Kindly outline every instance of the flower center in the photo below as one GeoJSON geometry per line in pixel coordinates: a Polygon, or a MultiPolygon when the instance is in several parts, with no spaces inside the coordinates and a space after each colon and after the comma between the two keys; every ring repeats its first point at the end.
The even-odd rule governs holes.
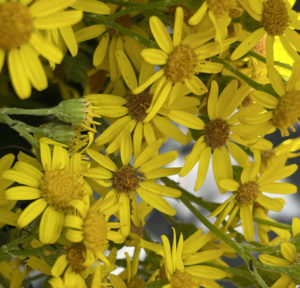
{"type": "Polygon", "coordinates": [[[128,288],[142,288],[146,287],[146,283],[145,280],[139,277],[135,276],[136,277],[133,277],[128,285],[128,288]]]}
{"type": "Polygon", "coordinates": [[[295,90],[285,94],[285,95],[281,97],[277,105],[277,106],[273,112],[272,121],[273,125],[281,131],[282,136],[287,136],[289,135],[288,128],[290,127],[294,130],[292,126],[297,121],[300,116],[300,92],[299,90],[295,90]]]}
{"type": "Polygon", "coordinates": [[[72,268],[74,272],[79,273],[85,270],[86,268],[83,264],[85,261],[86,248],[85,247],[82,243],[76,243],[72,245],[72,246],[67,252],[67,253],[66,257],[68,262],[72,268]]]}
{"type": "Polygon", "coordinates": [[[231,11],[229,10],[233,10],[237,8],[237,4],[236,0],[207,0],[207,4],[210,10],[217,16],[223,16],[228,13],[231,11]]]}
{"type": "Polygon", "coordinates": [[[172,276],[170,283],[171,284],[171,288],[198,288],[199,286],[194,281],[192,277],[192,275],[187,272],[176,271],[172,276]]]}
{"type": "Polygon", "coordinates": [[[32,18],[29,9],[25,6],[19,3],[9,3],[0,4],[0,48],[5,50],[9,50],[17,48],[24,44],[28,43],[31,35],[34,29],[32,18]]]}
{"type": "Polygon", "coordinates": [[[104,215],[96,210],[89,210],[83,224],[84,238],[86,245],[96,253],[103,248],[107,241],[107,237],[108,229],[106,220],[104,215]]]}
{"type": "Polygon", "coordinates": [[[284,30],[287,28],[288,24],[289,17],[288,14],[284,1],[280,0],[268,0],[263,3],[262,19],[261,23],[267,33],[272,36],[279,35],[283,34],[284,30]]]}
{"type": "Polygon", "coordinates": [[[239,204],[253,204],[254,200],[255,201],[259,194],[259,187],[257,183],[253,181],[250,181],[250,182],[243,184],[241,184],[236,192],[236,199],[239,204]]]}
{"type": "Polygon", "coordinates": [[[84,185],[84,181],[79,173],[72,172],[65,168],[63,169],[58,169],[49,171],[45,171],[44,176],[40,183],[40,188],[42,192],[42,197],[45,198],[49,205],[59,211],[67,210],[70,206],[70,202],[75,199],[81,199],[83,195],[84,185]]]}
{"type": "Polygon", "coordinates": [[[180,82],[191,78],[194,73],[195,75],[197,62],[197,57],[193,49],[189,47],[184,45],[179,45],[181,46],[176,47],[173,51],[169,56],[167,62],[164,67],[167,79],[174,83],[180,82]]]}
{"type": "Polygon", "coordinates": [[[134,119],[140,122],[144,120],[147,115],[146,110],[150,107],[153,95],[148,93],[144,91],[142,93],[135,95],[131,93],[130,92],[127,96],[127,104],[129,115],[134,119]]]}
{"type": "Polygon", "coordinates": [[[114,174],[113,179],[113,188],[115,188],[118,192],[129,193],[130,191],[134,191],[139,185],[140,180],[142,175],[138,175],[140,174],[135,169],[130,166],[124,166],[118,171],[114,174]]]}
{"type": "Polygon", "coordinates": [[[204,132],[205,141],[207,145],[214,149],[223,146],[226,142],[229,137],[230,129],[230,128],[226,121],[220,119],[216,119],[211,121],[207,123],[205,127],[204,132]]]}

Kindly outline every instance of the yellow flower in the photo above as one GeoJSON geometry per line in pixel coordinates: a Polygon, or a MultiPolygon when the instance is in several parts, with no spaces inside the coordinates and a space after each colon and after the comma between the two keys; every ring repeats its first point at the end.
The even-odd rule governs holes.
{"type": "Polygon", "coordinates": [[[83,278],[78,274],[75,273],[70,270],[67,270],[63,278],[59,277],[55,277],[51,278],[48,282],[53,288],[86,288],[88,287],[85,282],[83,278]]]}
{"type": "Polygon", "coordinates": [[[15,158],[13,154],[7,154],[0,159],[0,188],[1,186],[0,193],[0,227],[1,227],[6,224],[14,226],[17,226],[17,222],[18,216],[16,213],[11,211],[11,209],[15,206],[16,202],[17,201],[11,201],[6,199],[5,196],[5,189],[6,189],[14,182],[3,178],[2,177],[3,172],[11,168],[15,158]]]}
{"type": "Polygon", "coordinates": [[[254,237],[253,211],[253,207],[255,203],[269,210],[276,211],[280,211],[285,202],[282,198],[271,198],[263,194],[263,192],[275,194],[289,194],[296,193],[298,187],[290,183],[278,182],[274,182],[287,177],[294,173],[298,169],[296,164],[285,166],[286,159],[285,155],[277,158],[271,167],[261,171],[261,158],[259,150],[254,150],[254,161],[244,168],[241,174],[241,178],[239,182],[231,178],[223,179],[218,182],[220,186],[227,191],[232,191],[235,193],[212,212],[211,216],[218,216],[216,224],[218,226],[222,223],[226,216],[230,215],[226,225],[225,230],[230,226],[231,222],[239,212],[244,234],[246,241],[253,241],[254,237]]]}
{"type": "Polygon", "coordinates": [[[67,150],[61,144],[46,138],[40,138],[40,155],[42,165],[34,159],[29,157],[21,159],[15,163],[12,169],[8,170],[3,173],[3,178],[16,182],[22,186],[17,185],[10,188],[5,191],[6,199],[11,200],[34,200],[23,211],[19,217],[17,222],[20,227],[24,227],[29,224],[41,214],[42,216],[39,228],[39,237],[42,243],[55,243],[60,236],[63,226],[66,213],[77,203],[87,199],[92,192],[91,188],[85,181],[82,174],[84,166],[80,154],[74,154],[70,157],[67,150]],[[52,145],[53,151],[49,150],[52,145]]]}
{"type": "MultiPolygon", "coordinates": [[[[279,74],[275,82],[270,82],[280,97],[277,98],[263,91],[255,91],[251,94],[257,103],[266,109],[266,110],[251,111],[250,107],[249,113],[245,113],[241,118],[242,122],[248,125],[252,125],[257,134],[263,135],[271,133],[278,128],[280,131],[282,136],[289,136],[288,128],[295,132],[294,124],[299,123],[300,111],[300,83],[298,75],[300,71],[300,61],[296,61],[293,66],[292,74],[288,82],[284,83],[279,74]]],[[[275,69],[276,73],[278,73],[275,69]]]]}
{"type": "Polygon", "coordinates": [[[122,274],[117,276],[118,275],[111,274],[110,277],[110,281],[113,287],[114,288],[125,288],[130,287],[145,288],[147,284],[146,283],[144,279],[138,276],[137,277],[137,272],[139,264],[139,259],[140,249],[142,249],[138,246],[136,247],[135,248],[134,253],[132,261],[130,259],[129,255],[126,251],[125,253],[126,261],[126,269],[122,274]]]}
{"type": "MultiPolygon", "coordinates": [[[[93,54],[93,65],[98,68],[102,68],[107,64],[110,75],[110,80],[113,82],[117,80],[120,76],[120,71],[118,67],[115,55],[118,49],[122,50],[130,59],[136,69],[139,70],[142,64],[142,57],[138,54],[145,47],[133,38],[129,36],[119,32],[112,28],[102,24],[95,24],[83,28],[75,32],[75,37],[79,43],[93,39],[101,36],[100,40],[93,54]]],[[[148,39],[148,35],[141,28],[134,24],[131,18],[133,15],[127,14],[114,19],[115,23],[135,32],[148,39]]],[[[115,5],[111,8],[112,12],[117,11],[118,6],[115,5]]],[[[94,12],[92,12],[98,14],[100,13],[94,12]]]]}
{"type": "Polygon", "coordinates": [[[299,42],[300,44],[300,37],[294,29],[300,29],[300,23],[296,12],[292,10],[291,4],[296,1],[284,0],[239,0],[240,3],[255,20],[259,21],[262,27],[253,32],[244,40],[240,44],[234,51],[231,56],[231,60],[236,60],[244,55],[255,46],[258,41],[267,33],[266,44],[266,49],[267,67],[270,79],[276,81],[276,73],[274,73],[274,64],[273,49],[275,37],[279,37],[285,49],[295,61],[300,58],[297,51],[300,51],[299,42]]]}
{"type": "MultiPolygon", "coordinates": [[[[177,151],[172,151],[159,155],[158,152],[163,140],[157,140],[143,150],[134,160],[132,166],[129,163],[131,157],[124,158],[125,153],[121,155],[122,164],[118,167],[109,157],[91,149],[87,149],[87,154],[96,162],[101,165],[92,168],[84,175],[91,178],[100,185],[111,189],[117,200],[120,205],[119,212],[119,216],[121,227],[121,231],[124,236],[128,235],[130,231],[130,220],[136,227],[140,226],[140,216],[138,215],[137,194],[147,203],[151,206],[168,215],[175,215],[176,211],[162,196],[172,197],[176,198],[180,196],[181,192],[175,189],[161,185],[155,182],[155,179],[178,173],[179,168],[159,168],[175,160],[178,154],[177,151]]],[[[124,144],[128,149],[132,146],[124,144]]]]}
{"type": "MultiPolygon", "coordinates": [[[[138,95],[154,82],[159,81],[154,94],[158,94],[156,102],[160,101],[160,108],[163,104],[164,100],[168,98],[169,93],[175,93],[172,91],[182,84],[193,93],[197,95],[203,95],[208,91],[204,83],[194,74],[201,73],[217,73],[221,71],[222,65],[205,60],[220,53],[221,49],[219,43],[213,42],[206,43],[213,38],[213,31],[210,30],[189,35],[183,39],[182,35],[183,29],[184,15],[182,7],[177,7],[175,16],[175,20],[172,40],[168,31],[160,19],[155,16],[150,17],[150,29],[160,49],[151,48],[142,50],[141,55],[147,63],[162,66],[160,69],[132,92],[138,95]]],[[[234,37],[223,42],[225,48],[235,41],[234,37]]]]}
{"type": "Polygon", "coordinates": [[[205,124],[202,120],[201,132],[203,133],[196,142],[190,154],[185,159],[185,163],[179,175],[183,177],[192,169],[197,162],[199,162],[197,179],[194,189],[198,190],[201,186],[205,178],[212,154],[213,159],[212,162],[214,175],[217,185],[220,179],[232,177],[232,167],[229,152],[241,167],[245,167],[248,162],[248,156],[235,142],[244,146],[265,144],[255,138],[250,141],[244,141],[242,137],[245,132],[245,127],[240,124],[236,113],[234,112],[249,92],[249,87],[244,85],[238,89],[238,81],[232,80],[218,97],[218,84],[214,81],[212,82],[207,105],[208,120],[205,124]]]}
{"type": "MultiPolygon", "coordinates": [[[[115,204],[116,200],[116,195],[109,193],[104,198],[97,200],[90,208],[88,204],[82,205],[82,202],[77,202],[76,208],[80,215],[72,215],[70,214],[66,216],[64,225],[68,228],[65,236],[69,241],[77,243],[83,242],[86,249],[86,255],[89,256],[83,264],[82,262],[82,266],[90,265],[99,259],[109,266],[110,266],[110,262],[103,254],[107,247],[108,239],[116,243],[121,243],[125,240],[119,231],[111,230],[120,228],[120,223],[116,222],[109,222],[109,218],[119,209],[119,205],[115,204]]],[[[93,173],[91,170],[89,173],[93,173]]]]}
{"type": "Polygon", "coordinates": [[[207,13],[215,28],[215,40],[222,45],[222,41],[227,37],[228,33],[228,27],[231,22],[232,18],[239,17],[242,13],[243,9],[239,4],[237,0],[205,0],[199,8],[190,18],[188,22],[191,25],[196,25],[200,23],[203,19],[207,13]]]}
{"type": "MultiPolygon", "coordinates": [[[[132,150],[135,156],[138,156],[145,141],[149,145],[154,141],[162,137],[169,137],[183,144],[187,144],[190,138],[183,134],[178,127],[170,122],[173,121],[190,128],[197,128],[200,121],[195,115],[198,111],[197,107],[201,102],[194,97],[185,96],[189,91],[183,87],[170,96],[169,101],[165,103],[163,107],[158,107],[157,103],[153,105],[154,100],[157,96],[154,92],[154,86],[151,87],[149,91],[144,91],[136,95],[131,92],[139,85],[133,68],[128,58],[122,50],[117,50],[116,56],[119,67],[124,80],[130,90],[127,93],[123,99],[123,103],[120,103],[120,109],[126,109],[126,113],[120,118],[113,122],[95,141],[95,145],[102,145],[110,143],[106,150],[107,153],[111,154],[121,149],[121,154],[125,153],[122,148],[126,148],[126,150],[129,154],[130,150],[122,144],[125,141],[131,141],[127,144],[132,146],[132,150]]],[[[154,66],[147,64],[143,64],[139,76],[140,83],[147,78],[147,75],[152,72],[154,66]]],[[[112,114],[111,117],[118,117],[117,116],[112,114]]]]}
{"type": "MultiPolygon", "coordinates": [[[[261,254],[258,256],[260,261],[265,264],[272,266],[281,267],[291,267],[299,262],[299,254],[295,245],[291,242],[289,240],[290,237],[281,237],[280,241],[281,241],[280,246],[280,255],[276,254],[276,256],[267,254],[261,254]]],[[[287,274],[281,273],[280,277],[277,280],[271,287],[274,288],[279,288],[284,287],[295,288],[296,286],[295,279],[298,284],[299,278],[296,273],[296,278],[291,279],[287,274]]],[[[293,238],[295,239],[300,232],[300,218],[293,218],[292,223],[292,228],[293,238]]],[[[291,236],[289,232],[286,231],[289,236],[291,236]]],[[[278,241],[276,244],[279,245],[278,241]]]]}
{"type": "Polygon", "coordinates": [[[163,248],[161,245],[148,242],[142,239],[141,243],[142,247],[153,251],[163,257],[162,264],[162,269],[164,269],[166,279],[169,281],[169,284],[164,285],[163,288],[198,288],[199,286],[209,288],[214,288],[221,287],[213,280],[221,279],[227,276],[227,273],[219,269],[201,263],[217,261],[223,252],[219,249],[213,249],[201,250],[203,246],[207,244],[211,239],[211,234],[203,234],[201,229],[197,231],[184,241],[181,233],[177,244],[175,229],[173,227],[173,243],[171,248],[168,238],[164,235],[162,235],[163,248]]]}
{"type": "Polygon", "coordinates": [[[47,87],[47,78],[39,57],[41,55],[50,61],[58,64],[62,61],[63,55],[61,51],[44,37],[42,33],[51,29],[64,28],[68,27],[80,21],[82,17],[82,11],[63,11],[76,1],[74,0],[68,0],[64,1],[58,0],[54,0],[50,2],[46,0],[36,1],[30,1],[18,0],[13,2],[1,1],[0,8],[0,72],[4,63],[5,57],[7,55],[8,69],[13,86],[18,96],[23,99],[28,98],[31,93],[31,85],[35,88],[40,91],[47,87]]]}

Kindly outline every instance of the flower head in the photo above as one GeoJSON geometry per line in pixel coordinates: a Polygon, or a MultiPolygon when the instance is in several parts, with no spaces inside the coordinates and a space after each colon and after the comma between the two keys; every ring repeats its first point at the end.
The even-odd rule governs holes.
{"type": "Polygon", "coordinates": [[[0,8],[0,72],[2,69],[5,57],[7,55],[8,68],[11,80],[14,88],[18,96],[23,99],[29,97],[31,92],[31,85],[38,90],[44,90],[47,86],[47,78],[39,57],[41,55],[50,61],[56,63],[60,63],[63,57],[61,50],[47,40],[42,34],[52,29],[65,28],[80,21],[82,17],[82,11],[65,11],[75,0],[64,1],[63,6],[60,0],[53,0],[50,5],[47,0],[37,1],[19,1],[10,2],[6,1],[1,1],[0,8]]]}
{"type": "Polygon", "coordinates": [[[5,193],[7,200],[35,200],[25,208],[19,217],[17,222],[20,227],[25,227],[41,214],[42,216],[39,231],[39,238],[44,243],[53,243],[57,241],[62,231],[65,215],[73,208],[73,204],[87,199],[92,192],[90,187],[85,181],[82,174],[84,168],[80,154],[75,154],[70,157],[67,150],[61,144],[46,138],[40,138],[40,150],[41,164],[34,159],[27,161],[23,159],[16,162],[12,169],[5,171],[3,177],[22,185],[18,185],[7,189],[5,193]],[[50,149],[50,144],[54,148],[52,153],[50,149]]]}

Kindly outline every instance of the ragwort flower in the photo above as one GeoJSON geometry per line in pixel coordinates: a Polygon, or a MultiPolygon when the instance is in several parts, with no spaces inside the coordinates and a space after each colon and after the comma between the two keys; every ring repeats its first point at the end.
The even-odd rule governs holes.
{"type": "Polygon", "coordinates": [[[261,158],[259,150],[254,150],[254,162],[245,167],[242,172],[240,182],[230,178],[220,180],[219,185],[227,191],[232,191],[235,193],[212,212],[211,216],[215,216],[219,215],[216,224],[218,227],[223,221],[227,215],[230,215],[225,227],[225,230],[230,226],[231,222],[239,212],[245,238],[248,242],[253,241],[254,237],[253,208],[255,203],[269,210],[276,211],[280,211],[282,208],[285,202],[282,198],[271,198],[263,194],[264,192],[274,194],[289,194],[296,193],[298,187],[290,183],[276,182],[276,181],[287,177],[293,174],[297,169],[297,165],[295,164],[285,166],[286,156],[284,155],[274,160],[273,165],[261,171],[261,158]]]}
{"type": "Polygon", "coordinates": [[[12,169],[8,170],[3,173],[3,178],[22,184],[9,188],[5,191],[6,199],[11,200],[35,200],[27,206],[19,216],[17,223],[20,227],[24,227],[29,224],[41,214],[42,214],[39,230],[39,237],[42,243],[55,243],[60,237],[64,222],[65,216],[77,202],[86,201],[92,191],[88,184],[84,181],[83,174],[84,165],[81,159],[81,154],[75,153],[70,157],[67,150],[61,144],[46,138],[40,138],[40,154],[42,166],[37,160],[31,158],[23,159],[16,162],[12,169]],[[50,144],[53,148],[53,151],[50,150],[50,144]]]}
{"type": "Polygon", "coordinates": [[[28,98],[31,93],[31,85],[39,91],[47,88],[47,78],[39,57],[41,55],[54,63],[61,63],[63,56],[61,51],[43,36],[43,32],[53,29],[68,27],[80,21],[82,17],[82,11],[63,11],[77,0],[65,0],[67,1],[54,0],[50,2],[46,0],[36,1],[29,1],[19,0],[11,2],[6,1],[1,1],[0,8],[0,72],[2,69],[6,55],[7,58],[8,69],[13,86],[18,96],[23,99],[28,98]]]}
{"type": "MultiPolygon", "coordinates": [[[[122,166],[118,167],[109,157],[89,148],[86,153],[96,162],[101,165],[89,169],[85,176],[91,178],[101,186],[108,187],[116,195],[117,201],[120,205],[119,212],[119,216],[121,227],[121,231],[124,236],[128,235],[130,231],[130,224],[131,220],[137,228],[141,221],[138,213],[137,194],[147,203],[151,206],[168,215],[175,215],[176,211],[162,196],[172,197],[176,198],[180,196],[181,192],[175,189],[161,185],[155,182],[155,179],[178,173],[179,168],[159,168],[173,161],[178,155],[177,151],[172,151],[159,155],[158,152],[163,140],[157,140],[143,150],[134,160],[132,166],[129,162],[131,157],[125,157],[126,153],[121,155],[122,166]]],[[[125,146],[130,149],[130,145],[125,146]]]]}
{"type": "MultiPolygon", "coordinates": [[[[141,85],[132,92],[138,95],[154,82],[159,81],[155,93],[158,93],[156,102],[160,101],[160,106],[164,105],[162,99],[166,100],[169,94],[180,85],[184,84],[191,92],[197,95],[202,95],[207,92],[207,88],[204,84],[195,74],[200,73],[217,73],[221,71],[222,65],[205,60],[220,53],[221,49],[219,43],[215,42],[206,43],[213,38],[213,31],[210,30],[189,35],[183,39],[183,29],[184,15],[182,7],[177,7],[175,16],[175,20],[173,34],[173,40],[164,25],[158,17],[154,16],[150,17],[150,29],[160,49],[151,48],[142,50],[141,54],[146,62],[155,65],[160,65],[161,69],[151,76],[141,85]]],[[[235,41],[235,37],[222,41],[226,49],[231,43],[235,41]]]]}

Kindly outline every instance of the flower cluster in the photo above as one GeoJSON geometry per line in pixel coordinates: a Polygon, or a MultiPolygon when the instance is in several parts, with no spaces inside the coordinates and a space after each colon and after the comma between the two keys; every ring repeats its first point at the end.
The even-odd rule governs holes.
{"type": "MultiPolygon", "coordinates": [[[[0,225],[2,235],[0,251],[0,287],[31,287],[31,281],[39,277],[46,287],[60,288],[95,287],[132,288],[160,287],[167,288],[217,288],[229,281],[241,287],[295,287],[300,284],[300,215],[294,215],[291,226],[277,221],[273,215],[281,211],[285,204],[284,195],[297,193],[297,186],[286,179],[297,171],[298,166],[290,161],[299,156],[300,138],[295,137],[300,119],[300,37],[296,29],[300,29],[299,15],[292,8],[294,0],[158,0],[105,0],[0,0],[0,95],[8,94],[13,100],[3,100],[2,106],[20,102],[19,107],[0,107],[0,122],[6,124],[32,145],[30,152],[1,154],[0,165],[0,225]],[[148,226],[155,212],[173,225],[171,234],[166,231],[157,239],[148,226]],[[223,201],[211,202],[203,199],[201,188],[206,179],[211,164],[213,173],[213,188],[223,201]],[[51,108],[45,100],[40,108],[35,98],[53,93],[61,102],[51,108]],[[184,224],[176,215],[184,204],[201,223],[184,219],[184,224]],[[268,135],[277,131],[283,137],[289,137],[274,147],[268,135]],[[189,174],[195,191],[188,191],[178,183],[189,174]],[[229,259],[240,256],[245,263],[236,268],[229,259]],[[15,118],[15,114],[30,116],[31,124],[26,124],[27,118],[15,118]],[[201,213],[205,209],[209,220],[201,213]]],[[[161,223],[155,223],[155,230],[161,223]]]]}

